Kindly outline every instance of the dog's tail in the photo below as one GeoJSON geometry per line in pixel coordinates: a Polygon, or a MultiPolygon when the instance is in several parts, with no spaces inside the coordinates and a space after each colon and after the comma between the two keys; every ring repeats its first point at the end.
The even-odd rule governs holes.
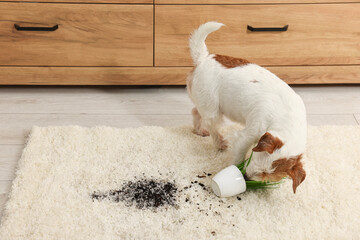
{"type": "Polygon", "coordinates": [[[209,34],[217,30],[224,25],[224,24],[212,21],[213,22],[208,22],[204,24],[203,24],[191,34],[189,41],[190,51],[194,64],[197,65],[206,57],[207,57],[209,53],[207,47],[205,43],[205,41],[208,35],[209,34]]]}

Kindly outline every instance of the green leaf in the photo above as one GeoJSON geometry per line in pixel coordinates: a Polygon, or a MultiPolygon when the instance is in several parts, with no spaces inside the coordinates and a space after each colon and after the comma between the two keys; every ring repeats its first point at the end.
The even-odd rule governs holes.
{"type": "Polygon", "coordinates": [[[251,154],[249,158],[245,160],[237,166],[243,175],[247,174],[246,173],[246,169],[250,163],[253,155],[253,152],[251,152],[251,154]]]}

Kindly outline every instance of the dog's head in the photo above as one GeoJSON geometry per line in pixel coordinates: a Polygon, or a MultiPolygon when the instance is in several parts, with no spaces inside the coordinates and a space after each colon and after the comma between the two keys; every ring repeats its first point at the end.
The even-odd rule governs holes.
{"type": "Polygon", "coordinates": [[[294,156],[288,156],[287,151],[281,151],[281,149],[284,145],[283,141],[278,137],[274,136],[270,133],[266,132],[260,139],[256,146],[252,149],[254,153],[250,165],[248,166],[246,176],[248,179],[260,181],[279,181],[285,177],[290,177],[293,181],[293,190],[295,194],[296,188],[303,182],[306,176],[306,173],[301,162],[302,154],[294,156]]]}

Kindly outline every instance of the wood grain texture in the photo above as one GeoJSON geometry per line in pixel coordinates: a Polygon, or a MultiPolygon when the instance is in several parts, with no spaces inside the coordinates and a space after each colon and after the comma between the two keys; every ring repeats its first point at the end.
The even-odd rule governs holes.
{"type": "Polygon", "coordinates": [[[307,113],[310,114],[329,114],[333,115],[340,114],[347,114],[360,113],[360,85],[353,85],[351,86],[318,86],[314,87],[306,86],[293,86],[294,91],[301,96],[305,104],[307,113]]]}
{"type": "MultiPolygon", "coordinates": [[[[26,113],[31,114],[46,114],[50,113],[67,114],[103,114],[106,116],[113,114],[130,115],[150,115],[159,114],[163,115],[176,114],[181,114],[188,115],[193,107],[191,102],[184,87],[140,87],[134,87],[130,88],[120,87],[3,87],[0,88],[0,114],[22,114],[26,113]]],[[[322,86],[315,85],[311,86],[291,86],[304,100],[308,114],[347,114],[360,113],[360,85],[342,86],[322,86]]],[[[0,121],[5,126],[10,122],[0,121]]]]}
{"type": "MultiPolygon", "coordinates": [[[[113,4],[117,3],[134,4],[153,4],[153,0],[36,0],[36,2],[55,3],[60,3],[58,2],[65,3],[65,2],[72,3],[109,3],[113,4]]],[[[34,1],[28,0],[11,0],[14,2],[32,2],[34,1]]],[[[0,1],[1,2],[7,2],[5,1],[0,1]]]]}
{"type": "MultiPolygon", "coordinates": [[[[21,144],[16,144],[18,145],[0,145],[0,181],[6,181],[13,180],[15,176],[15,169],[17,165],[19,159],[20,159],[22,151],[25,145],[21,144]]],[[[18,132],[16,131],[18,130],[14,129],[13,133],[18,132]]],[[[24,139],[23,137],[20,139],[24,139]]]]}
{"type": "Polygon", "coordinates": [[[127,67],[0,67],[0,84],[15,85],[99,85],[184,85],[187,72],[189,68],[171,68],[127,67]]]}
{"type": "Polygon", "coordinates": [[[270,5],[155,5],[155,66],[191,66],[192,62],[189,54],[188,43],[189,34],[201,24],[210,21],[218,21],[227,25],[208,37],[207,44],[211,53],[244,58],[261,65],[323,65],[360,64],[360,47],[359,43],[360,21],[360,4],[355,2],[350,4],[304,4],[270,5]],[[287,32],[251,32],[247,30],[247,24],[256,27],[282,27],[289,24],[287,32]]]}
{"type": "Polygon", "coordinates": [[[103,4],[62,4],[30,3],[0,3],[0,47],[2,51],[0,55],[0,65],[47,66],[153,66],[153,5],[125,5],[103,4]],[[19,31],[14,28],[14,23],[26,27],[48,27],[58,24],[59,28],[54,32],[19,31]]]}
{"type": "MultiPolygon", "coordinates": [[[[186,74],[191,70],[191,67],[157,67],[153,68],[141,67],[137,68],[115,67],[0,67],[0,85],[185,85],[186,74]]],[[[286,66],[280,67],[268,67],[266,68],[278,75],[282,79],[290,84],[324,84],[347,83],[360,83],[360,66],[357,65],[353,66],[300,66],[290,67],[286,66]]]]}
{"type": "Polygon", "coordinates": [[[308,114],[307,116],[307,120],[309,125],[317,126],[326,125],[359,125],[355,118],[353,114],[308,114]]]}
{"type": "Polygon", "coordinates": [[[285,4],[304,3],[343,3],[360,2],[359,0],[154,0],[155,5],[156,4],[285,4]]]}
{"type": "Polygon", "coordinates": [[[161,88],[157,87],[140,88],[110,87],[38,87],[34,88],[30,87],[2,87],[0,90],[0,114],[11,113],[34,113],[38,114],[43,113],[80,114],[103,114],[107,116],[112,114],[133,115],[146,115],[159,114],[163,115],[174,114],[182,114],[189,115],[193,106],[184,87],[161,88]]]}
{"type": "Polygon", "coordinates": [[[277,75],[282,79],[289,84],[318,84],[351,83],[360,83],[360,66],[357,65],[353,66],[298,66],[292,67],[288,66],[278,67],[265,67],[269,70],[277,75]]]}

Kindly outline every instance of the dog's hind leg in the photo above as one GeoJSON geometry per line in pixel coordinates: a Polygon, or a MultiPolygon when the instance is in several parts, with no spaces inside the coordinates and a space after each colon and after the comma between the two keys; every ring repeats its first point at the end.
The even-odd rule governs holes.
{"type": "Polygon", "coordinates": [[[205,128],[212,138],[217,148],[224,151],[227,147],[227,142],[219,132],[218,130],[221,125],[223,121],[223,117],[219,107],[219,102],[218,98],[217,87],[207,83],[210,81],[207,76],[198,76],[196,79],[197,85],[193,81],[192,90],[192,99],[196,107],[193,111],[195,129],[199,131],[205,128]]]}
{"type": "Polygon", "coordinates": [[[215,117],[209,118],[204,118],[203,121],[204,125],[209,132],[214,142],[214,143],[219,150],[226,150],[228,146],[228,142],[224,138],[219,132],[219,129],[223,122],[223,118],[222,114],[220,114],[215,117]]]}
{"type": "Polygon", "coordinates": [[[204,128],[201,116],[196,108],[194,107],[192,110],[193,121],[194,127],[194,133],[201,136],[205,137],[210,135],[208,131],[204,128]]]}

